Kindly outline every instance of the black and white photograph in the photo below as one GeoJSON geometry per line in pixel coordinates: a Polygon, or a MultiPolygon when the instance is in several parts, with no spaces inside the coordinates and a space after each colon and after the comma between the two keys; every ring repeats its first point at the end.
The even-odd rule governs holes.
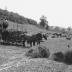
{"type": "Polygon", "coordinates": [[[0,72],[72,72],[72,0],[0,0],[0,72]]]}

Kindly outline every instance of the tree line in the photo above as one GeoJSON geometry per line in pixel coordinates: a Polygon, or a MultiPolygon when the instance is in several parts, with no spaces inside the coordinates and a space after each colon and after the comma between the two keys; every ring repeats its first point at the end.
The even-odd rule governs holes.
{"type": "MultiPolygon", "coordinates": [[[[11,12],[7,10],[0,9],[0,20],[3,19],[5,19],[19,24],[29,24],[34,25],[38,27],[43,28],[47,30],[59,31],[64,32],[65,32],[66,29],[65,28],[59,29],[61,28],[56,26],[55,28],[50,28],[50,27],[47,20],[46,16],[44,16],[44,15],[40,17],[40,22],[38,24],[37,21],[33,20],[34,19],[27,18],[18,14],[18,13],[11,12]]],[[[68,31],[72,30],[70,29],[72,28],[68,27],[68,31]]]]}
{"type": "Polygon", "coordinates": [[[19,13],[10,12],[7,10],[0,9],[0,18],[6,19],[10,21],[15,22],[21,24],[33,24],[34,25],[38,23],[36,21],[32,19],[26,18],[18,14],[19,13]]]}
{"type": "Polygon", "coordinates": [[[29,24],[39,26],[43,28],[49,29],[48,28],[48,26],[47,21],[45,16],[41,16],[40,21],[41,22],[37,23],[38,22],[32,19],[27,18],[18,14],[19,13],[10,12],[7,10],[0,9],[0,20],[1,18],[4,19],[8,20],[14,22],[15,22],[19,24],[29,24]]]}

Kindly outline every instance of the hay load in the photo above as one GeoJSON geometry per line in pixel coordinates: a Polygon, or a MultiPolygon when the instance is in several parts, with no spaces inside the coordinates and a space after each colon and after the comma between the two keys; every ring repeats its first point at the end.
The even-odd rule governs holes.
{"type": "Polygon", "coordinates": [[[49,58],[50,54],[50,53],[49,49],[44,46],[40,46],[34,49],[33,48],[28,51],[25,55],[28,57],[35,58],[49,58]]]}

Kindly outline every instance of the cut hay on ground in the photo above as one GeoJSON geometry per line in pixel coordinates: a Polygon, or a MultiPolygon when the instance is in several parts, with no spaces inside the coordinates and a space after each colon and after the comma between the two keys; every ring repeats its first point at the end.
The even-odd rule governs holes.
{"type": "Polygon", "coordinates": [[[49,49],[44,46],[40,46],[38,47],[33,49],[33,48],[28,51],[25,55],[29,57],[36,58],[48,58],[50,56],[50,52],[49,49]]]}

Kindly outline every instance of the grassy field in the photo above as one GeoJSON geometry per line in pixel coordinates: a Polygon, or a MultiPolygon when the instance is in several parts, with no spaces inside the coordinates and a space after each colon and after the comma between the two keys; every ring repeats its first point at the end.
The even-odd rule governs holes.
{"type": "MultiPolygon", "coordinates": [[[[29,58],[25,56],[26,51],[28,51],[28,48],[21,47],[11,46],[6,46],[0,45],[0,72],[15,72],[13,71],[18,72],[24,72],[22,71],[27,72],[65,72],[63,71],[68,72],[66,71],[70,72],[71,68],[71,66],[68,66],[62,63],[55,62],[49,59],[39,59],[41,58],[35,59],[29,59],[29,58]]],[[[72,46],[72,39],[71,41],[67,41],[67,40],[63,38],[59,38],[51,39],[53,38],[48,38],[48,40],[44,42],[41,43],[41,45],[45,46],[50,49],[51,54],[57,51],[63,51],[68,50],[67,46],[68,42],[72,48],[71,44],[72,46]]],[[[38,45],[34,46],[31,48],[36,48],[37,46],[38,45]]]]}
{"type": "Polygon", "coordinates": [[[28,33],[32,33],[33,34],[37,33],[41,31],[45,33],[54,33],[52,31],[48,31],[44,29],[42,29],[34,25],[26,24],[21,25],[23,24],[19,24],[12,22],[8,21],[9,25],[7,29],[14,29],[20,31],[28,31],[28,33]],[[17,27],[18,24],[18,28],[17,27]]]}
{"type": "MultiPolygon", "coordinates": [[[[70,72],[72,71],[72,67],[70,66],[68,66],[62,63],[56,62],[50,59],[51,58],[43,59],[45,58],[30,59],[29,58],[25,56],[25,53],[30,49],[28,48],[13,46],[8,46],[0,45],[0,72],[70,72]]],[[[48,40],[44,42],[43,42],[40,44],[46,47],[50,50],[51,55],[55,52],[61,51],[65,51],[71,49],[72,47],[72,40],[69,40],[71,41],[64,39],[66,38],[48,38],[48,40]],[[67,47],[68,43],[70,46],[70,48],[67,47]]],[[[35,26],[27,24],[28,25],[24,24],[23,27],[23,28],[22,30],[22,25],[18,25],[18,30],[22,31],[23,30],[23,31],[27,30],[28,32],[33,33],[31,34],[38,33],[40,31],[44,32],[45,33],[52,33],[54,32],[43,30],[45,29],[41,29],[35,26]]],[[[8,29],[13,29],[17,30],[17,24],[13,23],[14,22],[9,22],[9,26],[8,29]]],[[[36,46],[38,45],[34,46],[31,48],[35,48],[39,46],[36,46]]]]}

